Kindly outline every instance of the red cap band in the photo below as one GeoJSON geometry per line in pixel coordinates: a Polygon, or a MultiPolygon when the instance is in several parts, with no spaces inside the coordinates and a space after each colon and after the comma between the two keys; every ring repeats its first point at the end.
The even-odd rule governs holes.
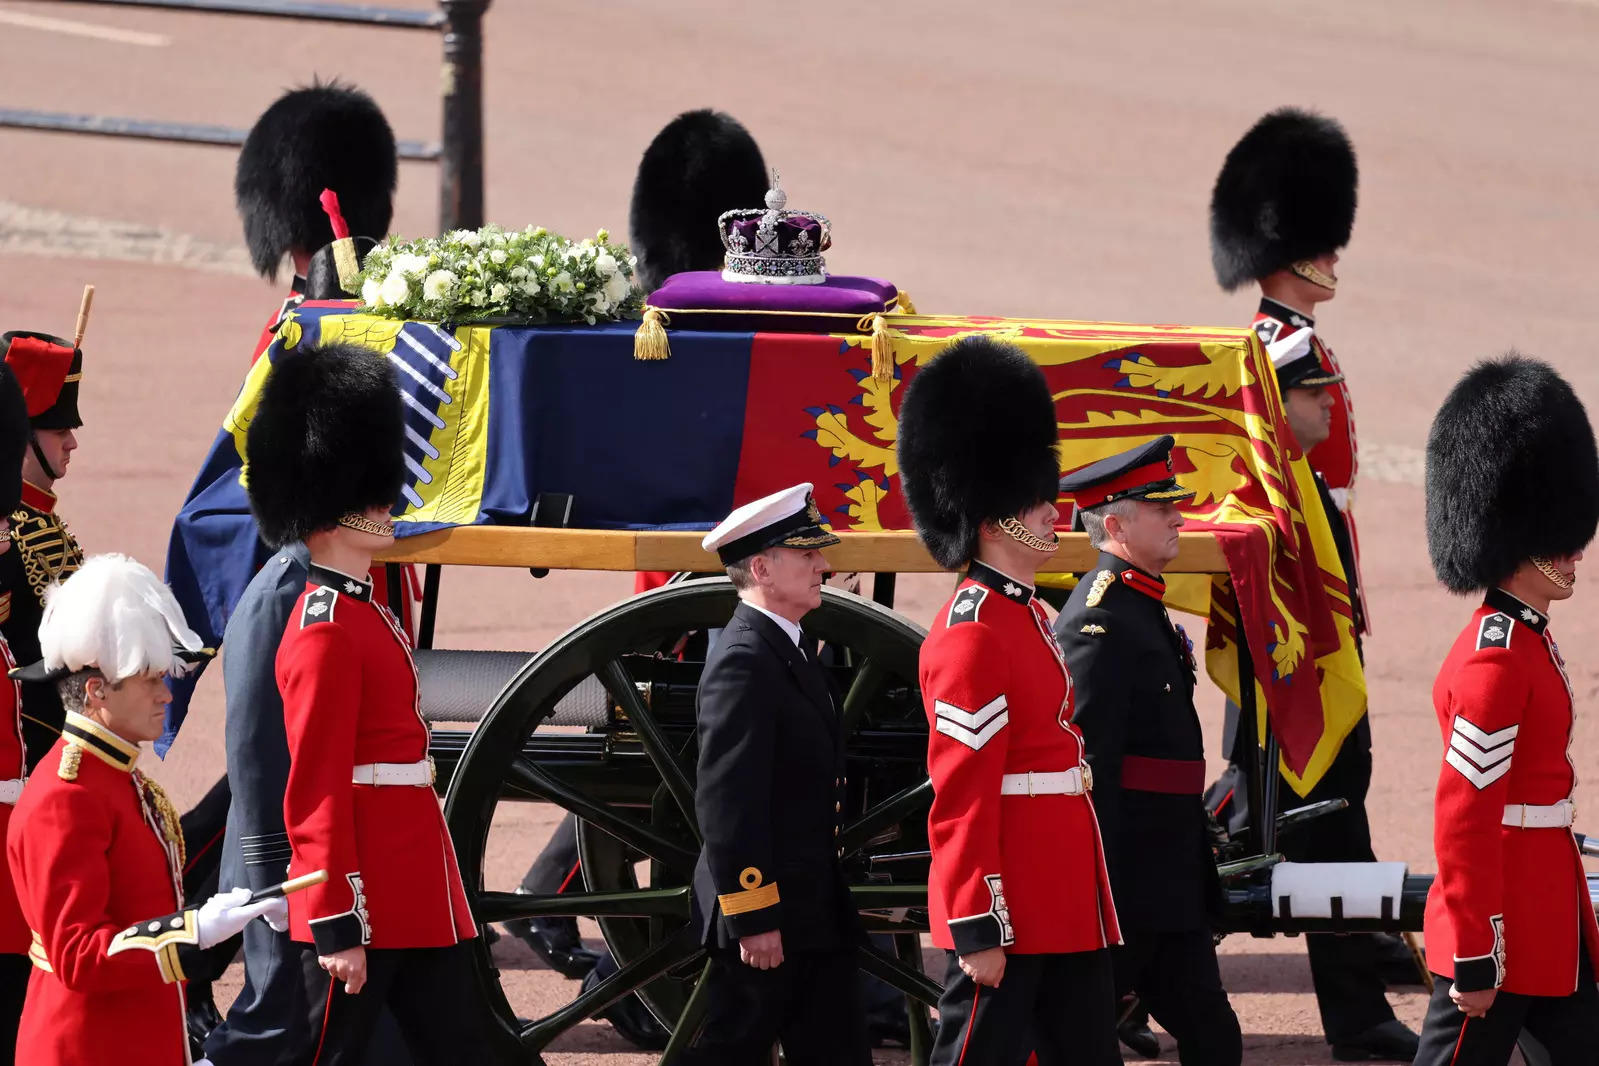
{"type": "Polygon", "coordinates": [[[1141,486],[1167,480],[1173,477],[1169,460],[1164,458],[1133,469],[1113,479],[1081,489],[1073,495],[1078,509],[1087,509],[1104,503],[1112,497],[1141,486]]]}

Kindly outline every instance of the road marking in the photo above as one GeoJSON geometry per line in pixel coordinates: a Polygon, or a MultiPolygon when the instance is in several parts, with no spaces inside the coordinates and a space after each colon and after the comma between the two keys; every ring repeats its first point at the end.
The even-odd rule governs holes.
{"type": "Polygon", "coordinates": [[[171,39],[164,35],[15,12],[0,12],[0,24],[8,24],[22,28],[146,47],[165,47],[171,44],[171,39]]]}
{"type": "Polygon", "coordinates": [[[245,277],[256,275],[246,251],[237,245],[223,244],[138,223],[111,221],[26,206],[0,199],[0,252],[171,265],[208,272],[245,277]]]}

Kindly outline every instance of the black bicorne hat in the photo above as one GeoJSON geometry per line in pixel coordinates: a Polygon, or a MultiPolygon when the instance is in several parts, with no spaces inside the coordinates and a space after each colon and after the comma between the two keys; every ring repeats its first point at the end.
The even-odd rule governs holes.
{"type": "Polygon", "coordinates": [[[394,373],[383,355],[355,344],[287,350],[275,358],[247,432],[246,482],[250,503],[264,541],[274,547],[306,539],[312,533],[334,527],[343,516],[376,507],[393,508],[405,479],[403,411],[394,373]]]}
{"type": "Polygon", "coordinates": [[[1281,108],[1262,117],[1230,151],[1215,182],[1209,209],[1213,267],[1219,284],[1229,291],[1302,261],[1336,251],[1349,243],[1356,209],[1358,174],[1355,152],[1343,128],[1334,120],[1294,108],[1281,108]]]}
{"type": "Polygon", "coordinates": [[[21,496],[21,466],[30,437],[30,426],[25,398],[10,367],[0,360],[0,517],[9,516],[18,508],[21,496]]]}
{"type": "Polygon", "coordinates": [[[1057,496],[1060,476],[1056,406],[1043,372],[1019,347],[982,336],[971,336],[955,341],[912,376],[901,407],[897,445],[901,485],[919,537],[940,566],[954,571],[967,563],[975,554],[981,523],[1011,516],[1057,496]]]}
{"type": "Polygon", "coordinates": [[[725,252],[717,219],[726,211],[763,202],[770,180],[760,149],[746,129],[730,115],[707,109],[681,113],[659,132],[644,152],[635,180],[630,209],[630,239],[640,287],[647,293],[655,290],[672,274],[687,271],[720,270],[725,252]]]}
{"type": "Polygon", "coordinates": [[[235,178],[236,201],[254,266],[259,273],[272,280],[284,255],[295,248],[309,254],[332,242],[334,236],[319,198],[325,188],[336,192],[351,234],[380,239],[388,234],[397,179],[397,148],[388,120],[370,96],[361,90],[335,81],[289,91],[272,104],[249,131],[238,159],[235,178]]]}
{"type": "Polygon", "coordinates": [[[1477,364],[1454,386],[1435,419],[1428,438],[1425,476],[1426,524],[1430,557],[1439,580],[1454,593],[1467,593],[1494,587],[1530,558],[1566,556],[1587,546],[1599,525],[1599,453],[1586,411],[1567,382],[1545,362],[1512,353],[1477,364]]]}

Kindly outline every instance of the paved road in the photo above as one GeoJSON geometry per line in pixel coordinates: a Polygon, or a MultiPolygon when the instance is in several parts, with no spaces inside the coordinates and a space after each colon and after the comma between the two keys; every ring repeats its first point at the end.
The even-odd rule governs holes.
{"type": "MultiPolygon", "coordinates": [[[[892,276],[927,311],[1200,323],[1247,321],[1250,298],[1219,293],[1209,276],[1204,209],[1215,170],[1230,143],[1261,111],[1285,103],[1315,106],[1344,120],[1360,152],[1363,182],[1355,238],[1339,268],[1347,288],[1320,319],[1355,388],[1368,475],[1358,500],[1377,633],[1369,646],[1378,852],[1430,870],[1430,796],[1438,743],[1427,696],[1434,670],[1469,606],[1438,591],[1426,563],[1418,482],[1425,427],[1450,382],[1471,360],[1515,346],[1554,361],[1590,401],[1599,402],[1593,250],[1599,243],[1599,153],[1588,103],[1599,96],[1599,5],[1583,0],[1282,3],[1152,1],[1134,6],[932,0],[912,7],[817,0],[799,9],[750,4],[500,0],[488,16],[488,206],[495,221],[622,232],[634,161],[654,130],[679,109],[710,104],[739,114],[782,172],[793,203],[825,211],[835,222],[834,270],[892,276]]],[[[63,507],[89,550],[123,550],[159,564],[171,516],[236,386],[250,343],[278,294],[247,272],[231,201],[230,151],[0,131],[0,320],[6,328],[68,329],[82,282],[98,284],[83,402],[89,422],[63,507]]],[[[9,106],[246,125],[283,86],[339,74],[375,92],[404,138],[437,137],[439,43],[429,35],[51,3],[0,3],[0,101],[9,106]]],[[[443,646],[532,648],[629,589],[626,576],[559,574],[514,590],[498,574],[452,574],[438,629],[443,646]]],[[[1223,948],[1252,1066],[1326,1062],[1299,942],[1229,940],[1223,948]]],[[[212,677],[162,774],[180,803],[196,797],[220,767],[219,686],[212,677]]],[[[1599,674],[1585,656],[1599,628],[1580,600],[1555,616],[1580,700],[1592,700],[1599,674]]],[[[403,165],[396,228],[410,235],[434,230],[437,179],[426,164],[403,165]]],[[[490,878],[508,886],[548,823],[534,811],[508,827],[490,878]]],[[[550,1062],[640,1064],[603,1027],[585,1027],[550,1062]]],[[[508,958],[529,1008],[569,993],[553,975],[508,958]]],[[[943,586],[924,578],[906,582],[905,611],[924,621],[943,586]]],[[[1572,751],[1580,771],[1599,762],[1599,731],[1580,724],[1572,751]]],[[[1214,728],[1220,697],[1208,692],[1203,709],[1214,728]]],[[[1422,1006],[1413,994],[1397,1001],[1412,1021],[1422,1006]]]]}

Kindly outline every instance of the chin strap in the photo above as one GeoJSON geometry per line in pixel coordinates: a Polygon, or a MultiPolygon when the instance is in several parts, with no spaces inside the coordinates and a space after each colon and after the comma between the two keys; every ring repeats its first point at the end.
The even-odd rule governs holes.
{"type": "Polygon", "coordinates": [[[1315,285],[1335,292],[1337,285],[1337,278],[1318,269],[1310,260],[1302,260],[1291,264],[1290,268],[1294,273],[1315,285]]]}
{"type": "Polygon", "coordinates": [[[351,513],[340,518],[338,524],[343,527],[370,534],[386,537],[392,537],[396,531],[393,523],[382,523],[376,522],[361,514],[351,513]]]}
{"type": "Polygon", "coordinates": [[[34,455],[42,470],[53,482],[59,480],[62,475],[51,466],[40,446],[35,432],[30,426],[29,435],[29,441],[34,455]]]}
{"type": "Polygon", "coordinates": [[[997,523],[1000,529],[1014,540],[1026,547],[1045,554],[1053,554],[1059,547],[1058,536],[1052,534],[1047,540],[1034,533],[1012,515],[1001,520],[997,523]]]}
{"type": "Polygon", "coordinates": [[[1565,577],[1548,559],[1542,557],[1534,556],[1530,560],[1538,571],[1558,588],[1565,590],[1572,588],[1573,582],[1565,577]]]}

